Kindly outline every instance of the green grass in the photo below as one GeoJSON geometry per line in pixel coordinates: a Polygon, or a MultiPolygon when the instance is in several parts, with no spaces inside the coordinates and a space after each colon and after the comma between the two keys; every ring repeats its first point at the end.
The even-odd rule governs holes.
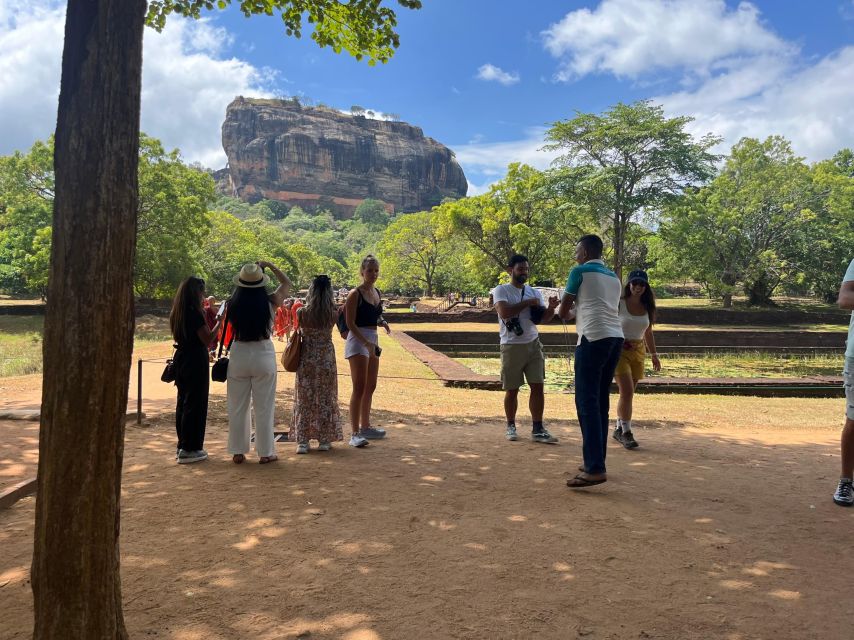
{"type": "MultiPolygon", "coordinates": [[[[22,316],[0,315],[0,377],[21,376],[41,373],[43,368],[42,349],[42,342],[44,317],[40,315],[22,316]]],[[[170,341],[171,337],[167,318],[161,318],[153,316],[144,316],[137,319],[135,347],[147,346],[170,341]]]]}
{"type": "MultiPolygon", "coordinates": [[[[662,371],[657,374],[653,373],[651,363],[647,358],[646,376],[681,378],[795,378],[817,376],[839,376],[842,368],[842,357],[824,354],[812,355],[779,355],[757,352],[741,352],[739,353],[711,354],[704,356],[669,356],[662,358],[662,371]]],[[[550,387],[565,387],[572,379],[572,364],[565,358],[551,357],[546,359],[546,385],[550,387]]],[[[500,359],[496,357],[479,358],[454,358],[477,373],[496,376],[500,374],[500,359]]]]}

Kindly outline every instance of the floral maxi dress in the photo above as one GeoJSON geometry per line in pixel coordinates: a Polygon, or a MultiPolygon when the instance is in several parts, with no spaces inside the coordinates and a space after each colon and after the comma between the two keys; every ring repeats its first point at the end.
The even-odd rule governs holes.
{"type": "Polygon", "coordinates": [[[337,370],[335,354],[332,338],[332,327],[322,329],[301,326],[302,340],[300,359],[295,382],[292,440],[298,443],[307,443],[313,439],[323,443],[343,440],[338,401],[337,370]]]}

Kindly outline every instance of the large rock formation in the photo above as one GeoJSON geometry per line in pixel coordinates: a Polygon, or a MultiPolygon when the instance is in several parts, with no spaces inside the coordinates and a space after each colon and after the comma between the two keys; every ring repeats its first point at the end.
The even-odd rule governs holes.
{"type": "Polygon", "coordinates": [[[219,176],[220,187],[245,200],[275,199],[306,208],[326,207],[348,216],[366,198],[381,200],[392,210],[409,212],[428,209],[447,197],[458,198],[466,195],[467,181],[461,168],[448,148],[425,136],[420,128],[401,122],[383,121],[345,114],[326,107],[308,107],[291,100],[254,99],[238,97],[228,107],[222,130],[223,146],[228,158],[228,176],[219,176]]]}

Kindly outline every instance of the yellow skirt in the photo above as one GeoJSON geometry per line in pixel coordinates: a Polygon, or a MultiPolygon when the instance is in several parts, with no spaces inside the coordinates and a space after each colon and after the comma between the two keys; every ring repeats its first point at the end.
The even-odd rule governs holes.
{"type": "Polygon", "coordinates": [[[631,375],[634,382],[641,380],[644,376],[645,354],[646,356],[644,340],[626,340],[618,363],[615,372],[615,376],[626,375],[631,375]]]}

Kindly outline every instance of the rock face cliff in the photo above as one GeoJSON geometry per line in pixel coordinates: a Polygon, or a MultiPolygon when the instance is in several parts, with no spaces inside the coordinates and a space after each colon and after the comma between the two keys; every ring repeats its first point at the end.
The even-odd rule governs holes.
{"type": "Polygon", "coordinates": [[[362,200],[369,198],[383,201],[389,210],[408,212],[429,209],[446,197],[459,198],[467,193],[467,181],[461,168],[448,148],[425,136],[420,128],[401,122],[382,121],[344,114],[329,108],[301,106],[294,101],[237,97],[228,107],[222,130],[223,146],[228,158],[228,178],[219,181],[220,187],[245,200],[275,199],[306,208],[330,208],[342,215],[350,215],[362,200]]]}

